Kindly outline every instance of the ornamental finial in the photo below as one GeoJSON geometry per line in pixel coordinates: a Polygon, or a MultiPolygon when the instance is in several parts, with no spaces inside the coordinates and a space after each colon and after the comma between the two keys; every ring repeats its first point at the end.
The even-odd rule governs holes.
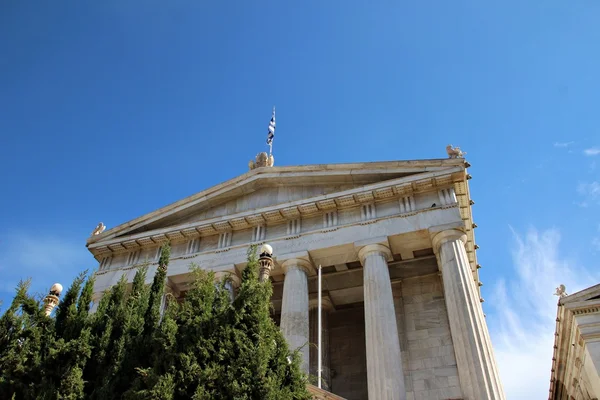
{"type": "Polygon", "coordinates": [[[262,152],[257,155],[255,160],[250,160],[248,165],[250,170],[261,167],[272,167],[274,164],[274,158],[272,154],[268,155],[266,152],[262,152]]]}
{"type": "Polygon", "coordinates": [[[106,226],[102,223],[104,222],[100,222],[97,226],[93,231],[91,235],[94,236],[101,234],[106,228],[106,226]]]}
{"type": "Polygon", "coordinates": [[[468,153],[461,151],[460,147],[454,147],[450,144],[446,146],[446,148],[447,154],[449,158],[464,158],[464,156],[468,153]]]}
{"type": "Polygon", "coordinates": [[[563,298],[567,296],[568,295],[566,292],[566,288],[564,284],[560,284],[556,289],[554,295],[560,297],[558,298],[563,298]]]}

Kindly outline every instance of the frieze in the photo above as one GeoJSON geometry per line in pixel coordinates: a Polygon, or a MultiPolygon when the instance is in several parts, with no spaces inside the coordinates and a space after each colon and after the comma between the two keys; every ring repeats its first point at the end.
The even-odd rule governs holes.
{"type": "MultiPolygon", "coordinates": [[[[369,221],[359,221],[330,228],[320,229],[302,233],[298,235],[279,237],[281,238],[272,238],[268,241],[275,243],[281,241],[277,246],[277,253],[282,254],[282,251],[288,252],[289,249],[300,248],[306,247],[322,241],[334,236],[333,233],[351,227],[356,226],[375,225],[368,230],[376,236],[385,236],[389,230],[385,225],[377,225],[376,223],[392,219],[406,219],[428,211],[449,209],[458,207],[457,203],[452,205],[440,206],[434,208],[424,209],[402,214],[377,218],[369,221]],[[314,239],[303,240],[300,238],[307,238],[312,237],[314,239]],[[314,235],[319,235],[319,237],[314,237],[314,235]]],[[[252,243],[249,242],[224,248],[208,250],[191,255],[185,255],[173,257],[172,260],[184,260],[193,259],[200,257],[204,254],[218,254],[223,255],[235,249],[243,249],[242,253],[245,260],[246,247],[252,243]]],[[[208,260],[204,259],[203,262],[213,261],[212,259],[208,260]]],[[[111,269],[112,272],[118,269],[111,269]]],[[[214,261],[221,259],[215,258],[214,261]]],[[[119,269],[124,269],[124,266],[119,269]]]]}
{"type": "MultiPolygon", "coordinates": [[[[278,210],[267,210],[254,215],[242,216],[236,216],[228,221],[216,221],[212,223],[190,227],[186,226],[170,232],[155,233],[154,235],[138,238],[127,237],[120,243],[101,244],[97,247],[91,247],[90,251],[98,257],[130,251],[140,247],[154,246],[165,242],[167,238],[179,240],[193,237],[213,235],[223,229],[231,230],[230,227],[241,229],[251,226],[251,222],[270,221],[276,222],[297,218],[305,213],[312,214],[316,212],[320,212],[319,208],[333,204],[338,208],[346,208],[360,204],[361,200],[371,200],[373,196],[377,199],[395,197],[399,198],[409,192],[403,189],[410,188],[420,193],[425,186],[425,182],[422,180],[418,182],[408,182],[401,185],[394,183],[387,187],[369,190],[365,196],[359,197],[360,193],[341,196],[334,199],[333,203],[321,200],[313,202],[312,206],[303,205],[291,206],[287,204],[278,210]]],[[[468,239],[467,249],[469,250],[468,258],[472,265],[476,264],[475,250],[471,250],[474,243],[473,229],[468,188],[463,181],[456,181],[450,176],[433,177],[429,183],[433,189],[442,182],[454,182],[453,186],[457,197],[457,203],[416,210],[392,216],[388,216],[367,221],[356,221],[330,229],[323,229],[291,236],[270,239],[271,242],[283,240],[289,243],[291,248],[310,245],[326,239],[322,238],[305,241],[297,241],[302,236],[322,233],[335,232],[340,228],[355,225],[372,225],[386,219],[393,218],[405,219],[427,211],[460,207],[460,214],[467,227],[466,231],[468,239]]],[[[207,251],[223,255],[231,250],[232,246],[223,249],[207,251]]],[[[176,257],[180,260],[193,259],[203,254],[199,253],[193,256],[176,257]]],[[[97,275],[103,275],[108,272],[116,271],[119,269],[110,269],[106,271],[99,271],[97,275]]],[[[381,227],[376,227],[377,235],[385,234],[381,227]]],[[[120,268],[124,271],[138,267],[134,265],[120,268]]],[[[217,258],[202,261],[213,263],[217,258]]],[[[244,257],[247,244],[243,244],[243,253],[244,257]]]]}
{"type": "MultiPolygon", "coordinates": [[[[452,174],[460,172],[460,168],[453,168],[449,170],[431,173],[429,178],[419,180],[419,184],[409,181],[401,183],[394,182],[390,183],[383,182],[376,185],[372,185],[369,189],[361,191],[356,189],[351,190],[352,194],[345,191],[341,192],[340,196],[328,195],[328,199],[316,198],[312,200],[297,201],[297,205],[291,206],[287,204],[269,207],[254,214],[244,215],[237,214],[224,221],[222,217],[215,221],[203,221],[194,227],[188,226],[181,226],[170,231],[156,234],[136,239],[142,246],[148,242],[159,243],[164,241],[170,233],[178,232],[184,237],[193,227],[203,236],[212,235],[220,231],[233,229],[245,227],[245,224],[234,223],[230,224],[229,220],[233,221],[243,218],[251,225],[262,223],[270,218],[264,216],[278,210],[287,219],[299,218],[298,216],[307,216],[322,212],[317,203],[330,199],[335,200],[333,204],[337,207],[350,203],[342,200],[352,197],[354,204],[372,200],[383,190],[390,190],[397,196],[401,195],[400,187],[410,187],[415,192],[422,192],[424,187],[434,188],[439,181],[447,175],[451,179],[452,174]],[[425,186],[425,181],[429,182],[425,186]]],[[[114,252],[126,250],[120,243],[110,243],[108,248],[114,252]],[[116,245],[117,249],[111,248],[116,245]]],[[[99,253],[98,248],[103,247],[99,242],[99,246],[90,245],[90,251],[96,255],[99,253]]],[[[127,242],[133,238],[126,238],[127,242]]]]}
{"type": "Polygon", "coordinates": [[[579,315],[592,313],[596,313],[600,312],[600,306],[592,306],[590,307],[589,307],[571,310],[574,315],[579,315]]]}
{"type": "MultiPolygon", "coordinates": [[[[412,221],[406,221],[408,216],[400,215],[375,219],[381,224],[367,227],[358,222],[337,227],[333,230],[321,229],[293,236],[274,238],[268,241],[274,248],[277,254],[287,254],[302,251],[311,251],[321,248],[333,247],[345,243],[350,236],[354,241],[362,238],[375,237],[401,234],[409,231],[425,229],[436,224],[450,223],[454,217],[450,214],[425,214],[425,218],[419,218],[412,221]]],[[[210,269],[225,264],[245,264],[248,243],[221,249],[206,251],[192,255],[185,255],[173,257],[170,264],[169,275],[175,275],[188,272],[190,262],[195,262],[205,268],[210,269]]],[[[100,276],[109,272],[113,273],[120,270],[124,272],[138,267],[138,265],[101,271],[96,274],[100,276]]],[[[420,211],[433,211],[458,207],[455,205],[423,210],[420,211]]],[[[421,213],[418,211],[410,214],[415,215],[421,213]]],[[[158,263],[154,262],[147,265],[155,265],[158,263]]]]}

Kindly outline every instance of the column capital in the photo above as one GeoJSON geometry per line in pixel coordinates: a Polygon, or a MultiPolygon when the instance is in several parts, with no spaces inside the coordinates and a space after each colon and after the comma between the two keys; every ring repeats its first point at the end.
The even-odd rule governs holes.
{"type": "Polygon", "coordinates": [[[443,243],[450,241],[454,241],[459,240],[465,244],[467,240],[467,236],[462,230],[456,229],[448,229],[444,230],[435,232],[431,232],[431,238],[434,252],[437,253],[443,243]]]}
{"type": "Polygon", "coordinates": [[[314,267],[312,263],[308,261],[301,259],[289,259],[282,263],[282,268],[285,275],[291,268],[297,268],[303,271],[308,275],[314,274],[314,267]]]}
{"type": "Polygon", "coordinates": [[[358,256],[361,263],[364,267],[365,259],[368,255],[375,253],[379,253],[388,261],[392,260],[392,253],[390,249],[387,245],[378,243],[379,244],[368,244],[361,247],[358,252],[358,256]]]}
{"type": "Polygon", "coordinates": [[[382,254],[388,262],[393,260],[392,254],[387,236],[381,236],[367,239],[356,242],[354,242],[354,246],[358,253],[358,257],[360,262],[364,265],[364,258],[369,254],[374,252],[378,252],[382,254]]]}
{"type": "Polygon", "coordinates": [[[165,291],[172,294],[177,297],[181,296],[180,295],[180,291],[178,285],[170,278],[168,276],[166,282],[165,287],[165,291]]]}
{"type": "Polygon", "coordinates": [[[227,264],[221,265],[216,267],[211,270],[214,271],[216,280],[221,280],[228,277],[231,280],[232,284],[235,288],[239,287],[241,282],[236,270],[235,264],[227,264]]]}
{"type": "Polygon", "coordinates": [[[309,276],[315,275],[315,268],[312,262],[312,259],[307,251],[301,251],[303,252],[291,253],[287,254],[277,257],[277,262],[280,266],[285,274],[287,274],[288,269],[295,267],[302,270],[309,276]]]}
{"type": "Polygon", "coordinates": [[[230,280],[234,288],[238,288],[240,285],[241,281],[240,279],[235,272],[227,271],[220,271],[215,273],[215,279],[219,281],[225,278],[230,280]]]}
{"type": "MultiPolygon", "coordinates": [[[[327,295],[323,295],[321,301],[322,299],[322,307],[324,310],[331,311],[335,310],[335,308],[329,296],[327,295]]],[[[318,306],[318,300],[317,295],[318,294],[314,293],[309,295],[309,309],[317,308],[318,306]]]]}

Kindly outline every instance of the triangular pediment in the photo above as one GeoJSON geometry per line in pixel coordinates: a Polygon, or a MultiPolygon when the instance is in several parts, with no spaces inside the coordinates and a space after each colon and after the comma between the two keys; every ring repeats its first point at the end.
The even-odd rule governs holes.
{"type": "Polygon", "coordinates": [[[441,176],[446,172],[464,171],[464,159],[437,159],[433,160],[399,161],[345,164],[314,165],[291,167],[265,167],[256,169],[138,218],[108,230],[88,240],[88,245],[93,245],[119,238],[155,231],[174,226],[180,226],[201,221],[250,212],[260,209],[266,209],[287,204],[294,204],[307,199],[327,199],[338,194],[351,193],[361,188],[373,187],[384,182],[400,180],[406,182],[436,175],[441,176]]]}

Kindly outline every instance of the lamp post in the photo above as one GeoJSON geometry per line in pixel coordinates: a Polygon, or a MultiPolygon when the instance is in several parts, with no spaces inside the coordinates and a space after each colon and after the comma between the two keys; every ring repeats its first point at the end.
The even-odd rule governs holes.
{"type": "Polygon", "coordinates": [[[46,316],[50,316],[52,311],[58,304],[60,295],[63,289],[62,285],[56,282],[50,289],[49,293],[44,299],[44,304],[45,304],[44,308],[46,316]]]}
{"type": "Polygon", "coordinates": [[[267,244],[263,244],[260,249],[259,264],[260,267],[259,272],[259,281],[262,282],[268,280],[273,266],[273,258],[272,260],[273,252],[273,247],[267,244]]]}

